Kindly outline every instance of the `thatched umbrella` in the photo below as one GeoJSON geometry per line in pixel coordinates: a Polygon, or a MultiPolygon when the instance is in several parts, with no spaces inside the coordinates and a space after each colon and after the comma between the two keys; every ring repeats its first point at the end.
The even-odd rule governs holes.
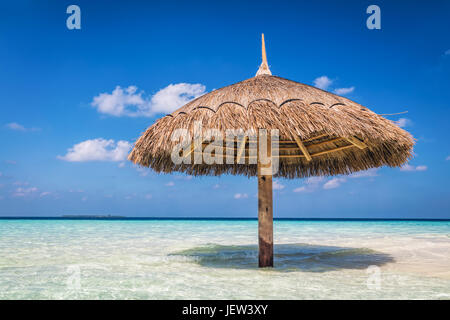
{"type": "Polygon", "coordinates": [[[203,175],[239,174],[258,177],[259,267],[273,266],[273,222],[272,199],[272,176],[290,178],[347,174],[380,166],[400,167],[411,157],[414,140],[411,135],[390,121],[359,104],[348,99],[320,89],[272,75],[267,64],[263,34],[262,39],[262,63],[255,77],[208,93],[188,103],[172,113],[163,117],[150,126],[137,141],[129,157],[132,162],[151,168],[157,172],[171,173],[177,171],[196,176],[203,175]],[[211,146],[216,149],[210,154],[231,156],[233,161],[214,161],[197,161],[211,146]],[[278,129],[278,137],[265,145],[260,143],[267,134],[264,130],[278,129]],[[181,144],[176,129],[186,129],[185,134],[193,139],[181,144]],[[228,138],[228,129],[240,130],[251,134],[228,138]],[[206,129],[216,129],[215,139],[202,136],[206,129]],[[219,144],[218,133],[226,137],[226,147],[219,144]],[[256,140],[260,140],[257,155],[253,152],[256,140]],[[174,161],[174,153],[183,159],[182,163],[174,161]],[[267,151],[269,163],[264,158],[267,151]],[[273,170],[275,161],[278,166],[273,170]],[[180,151],[180,145],[185,147],[180,151]]]}

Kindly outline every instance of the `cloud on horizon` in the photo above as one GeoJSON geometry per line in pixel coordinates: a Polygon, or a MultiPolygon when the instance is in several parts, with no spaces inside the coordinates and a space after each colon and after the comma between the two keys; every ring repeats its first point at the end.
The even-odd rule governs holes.
{"type": "Polygon", "coordinates": [[[351,178],[358,178],[369,177],[373,177],[377,176],[378,168],[373,168],[366,170],[357,172],[350,175],[348,176],[351,178]]]}
{"type": "Polygon", "coordinates": [[[328,181],[323,185],[323,189],[333,189],[339,187],[342,183],[346,182],[346,179],[344,178],[334,178],[328,181]]]}
{"type": "Polygon", "coordinates": [[[402,171],[408,172],[421,171],[425,171],[429,168],[425,165],[414,166],[407,164],[406,164],[399,169],[402,171]]]}
{"type": "Polygon", "coordinates": [[[16,122],[12,122],[5,125],[5,127],[9,129],[14,131],[29,132],[33,132],[40,131],[40,128],[34,128],[36,127],[31,128],[27,128],[24,126],[16,122]]]}
{"type": "Polygon", "coordinates": [[[297,188],[292,191],[296,193],[305,192],[313,192],[319,189],[320,185],[324,190],[332,189],[340,187],[343,183],[347,182],[347,178],[362,178],[373,177],[377,176],[378,168],[372,168],[370,169],[354,173],[345,177],[336,177],[331,179],[327,181],[325,177],[311,177],[307,179],[305,185],[297,188]]]}
{"type": "Polygon", "coordinates": [[[16,189],[12,195],[14,197],[25,197],[29,195],[35,194],[38,190],[39,189],[35,187],[25,188],[20,187],[16,189]]]}
{"type": "Polygon", "coordinates": [[[304,186],[300,187],[294,189],[293,192],[297,193],[304,192],[312,192],[316,190],[321,182],[325,180],[325,178],[323,177],[311,177],[307,179],[304,186]]]}
{"type": "Polygon", "coordinates": [[[96,138],[98,139],[87,140],[77,144],[70,148],[64,156],[57,156],[58,159],[70,162],[106,161],[120,162],[125,160],[132,146],[129,142],[122,140],[116,142],[112,139],[108,140],[101,138],[96,138]]]}
{"type": "Polygon", "coordinates": [[[150,97],[143,97],[144,91],[138,91],[137,86],[131,86],[124,88],[118,86],[110,93],[102,93],[92,99],[91,105],[100,113],[118,117],[126,116],[129,117],[149,117],[155,114],[162,113],[170,113],[192,100],[206,93],[204,85],[200,84],[179,83],[177,84],[171,84],[160,90],[150,97]]]}

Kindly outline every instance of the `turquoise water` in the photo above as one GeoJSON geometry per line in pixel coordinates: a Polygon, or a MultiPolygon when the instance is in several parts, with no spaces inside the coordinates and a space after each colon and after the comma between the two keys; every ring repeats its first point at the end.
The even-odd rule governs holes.
{"type": "Polygon", "coordinates": [[[0,299],[362,299],[450,299],[450,222],[386,221],[276,221],[274,234],[275,248],[275,269],[257,269],[257,221],[245,220],[0,220],[0,299]]]}

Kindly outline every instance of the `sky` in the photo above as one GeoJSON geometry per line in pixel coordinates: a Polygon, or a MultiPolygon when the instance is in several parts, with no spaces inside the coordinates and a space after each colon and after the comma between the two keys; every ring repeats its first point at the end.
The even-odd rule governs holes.
{"type": "Polygon", "coordinates": [[[254,76],[261,61],[260,33],[265,33],[268,61],[273,74],[324,89],[347,97],[381,114],[408,112],[386,117],[396,122],[417,139],[413,159],[402,168],[381,168],[346,176],[289,180],[274,179],[274,218],[450,218],[450,134],[448,129],[450,93],[450,1],[242,1],[18,1],[0,3],[0,199],[0,216],[55,216],[81,214],[114,215],[143,217],[257,217],[257,180],[241,176],[195,177],[178,174],[164,175],[131,164],[126,157],[139,135],[159,118],[201,94],[254,76]],[[381,29],[367,29],[367,6],[374,4],[381,9],[381,29]],[[67,6],[77,4],[81,12],[81,29],[67,29],[67,6]]]}

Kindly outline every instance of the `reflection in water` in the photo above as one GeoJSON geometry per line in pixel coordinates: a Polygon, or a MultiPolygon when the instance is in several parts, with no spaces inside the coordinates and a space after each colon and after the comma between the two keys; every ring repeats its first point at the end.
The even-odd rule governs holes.
{"type": "MultiPolygon", "coordinates": [[[[371,265],[379,266],[395,261],[390,255],[364,248],[353,248],[330,246],[324,246],[304,244],[279,244],[274,246],[274,269],[278,271],[293,271],[322,272],[343,269],[364,269],[371,265]]],[[[234,246],[216,245],[213,244],[205,246],[197,247],[177,252],[170,254],[173,256],[183,256],[191,258],[198,264],[206,267],[223,268],[251,269],[257,268],[258,254],[258,248],[256,245],[240,246],[234,246]]]]}

